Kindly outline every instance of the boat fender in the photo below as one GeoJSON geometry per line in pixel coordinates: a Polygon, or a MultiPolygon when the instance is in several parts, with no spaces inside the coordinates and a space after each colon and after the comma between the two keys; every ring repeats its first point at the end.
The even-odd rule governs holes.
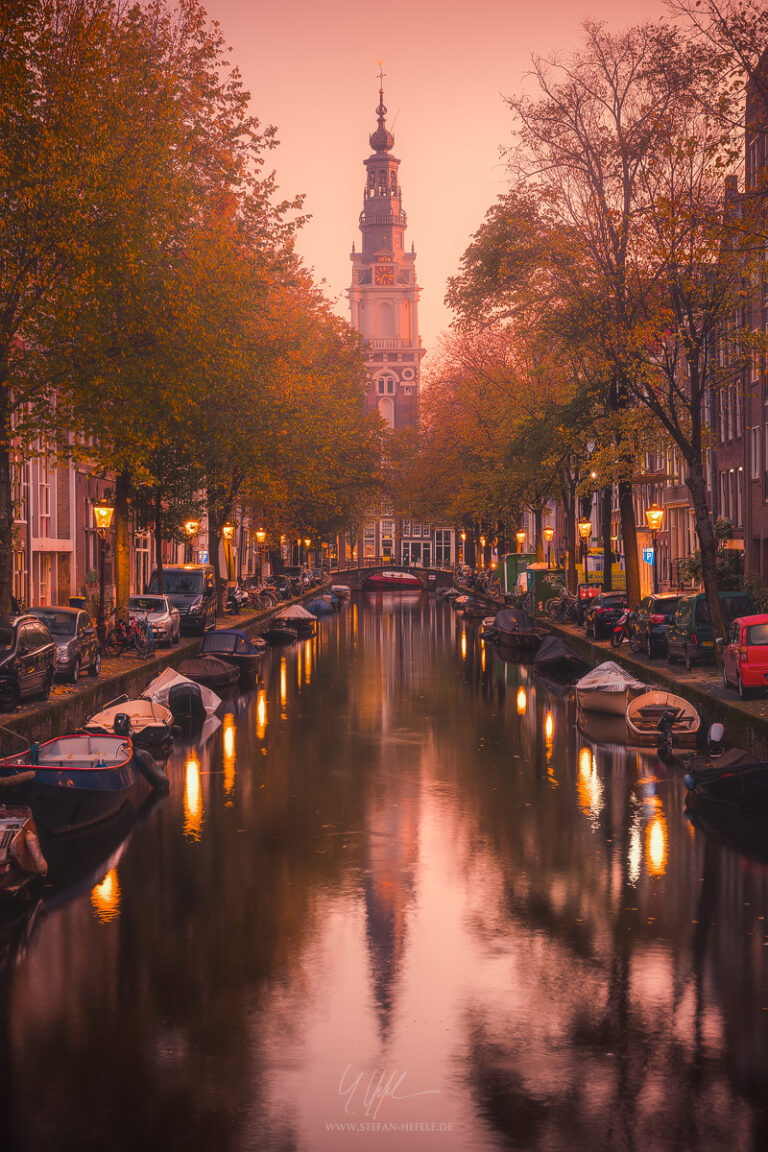
{"type": "Polygon", "coordinates": [[[168,776],[162,768],[152,757],[149,753],[141,749],[134,749],[134,754],[138,768],[153,788],[159,792],[168,793],[170,786],[170,782],[168,776]]]}
{"type": "Polygon", "coordinates": [[[693,774],[689,772],[684,775],[684,781],[687,788],[691,790],[695,788],[697,784],[696,778],[693,774]]]}

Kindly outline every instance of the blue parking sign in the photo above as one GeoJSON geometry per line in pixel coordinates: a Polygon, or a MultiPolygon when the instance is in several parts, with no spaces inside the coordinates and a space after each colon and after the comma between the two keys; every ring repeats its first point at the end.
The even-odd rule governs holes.
{"type": "Polygon", "coordinates": [[[651,565],[655,564],[654,563],[654,548],[643,548],[643,561],[651,565]]]}

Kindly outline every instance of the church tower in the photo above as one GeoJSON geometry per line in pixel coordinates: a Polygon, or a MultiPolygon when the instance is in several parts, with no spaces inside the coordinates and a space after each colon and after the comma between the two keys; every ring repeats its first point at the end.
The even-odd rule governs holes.
{"type": "Polygon", "coordinates": [[[352,250],[352,282],[349,294],[352,324],[368,343],[366,359],[369,375],[368,405],[377,409],[391,427],[400,428],[416,424],[421,359],[424,354],[418,330],[418,295],[414,251],[405,252],[406,215],[403,209],[398,173],[400,162],[392,153],[394,137],[385,124],[386,110],[383,100],[383,76],[381,72],[376,130],[369,137],[373,153],[365,160],[366,180],[359,222],[362,239],[362,251],[352,250]]]}

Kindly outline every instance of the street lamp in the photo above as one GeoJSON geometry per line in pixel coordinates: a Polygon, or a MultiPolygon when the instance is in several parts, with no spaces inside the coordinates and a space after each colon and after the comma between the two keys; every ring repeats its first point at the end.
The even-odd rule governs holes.
{"type": "Polygon", "coordinates": [[[266,531],[262,528],[256,531],[255,535],[259,548],[259,584],[263,584],[263,567],[264,559],[263,548],[266,538],[266,531]]]}
{"type": "Polygon", "coordinates": [[[99,541],[99,598],[96,629],[99,640],[103,645],[105,637],[104,608],[105,592],[105,557],[106,539],[110,531],[115,507],[105,500],[103,500],[93,506],[94,517],[99,541]]]}
{"type": "Polygon", "coordinates": [[[232,543],[235,531],[235,526],[228,521],[223,525],[221,530],[223,539],[225,542],[225,554],[227,566],[227,578],[231,581],[234,577],[234,565],[232,553],[232,543]]]}
{"type": "Polygon", "coordinates": [[[526,529],[520,529],[515,533],[515,537],[518,545],[518,552],[521,553],[523,552],[523,548],[526,538],[526,529]]]}
{"type": "Polygon", "coordinates": [[[480,535],[481,557],[481,563],[480,567],[485,568],[485,553],[486,539],[484,535],[480,535]]]}
{"type": "Polygon", "coordinates": [[[304,540],[305,552],[305,564],[308,569],[310,567],[309,558],[309,551],[311,543],[311,538],[305,536],[304,540]]]}
{"type": "Polygon", "coordinates": [[[584,583],[588,586],[588,543],[592,530],[591,520],[585,517],[578,522],[578,529],[582,544],[582,548],[584,568],[584,583]]]}
{"type": "Polygon", "coordinates": [[[645,515],[648,528],[651,534],[653,551],[653,590],[654,594],[658,592],[657,540],[657,536],[662,526],[664,515],[664,509],[660,507],[655,503],[645,511],[645,515]]]}
{"type": "Polygon", "coordinates": [[[551,569],[551,547],[554,536],[554,528],[550,526],[543,527],[543,535],[547,545],[547,563],[548,569],[551,569]]]}
{"type": "Polygon", "coordinates": [[[463,529],[460,533],[461,547],[460,563],[465,565],[465,547],[467,535],[463,529]]]}
{"type": "Polygon", "coordinates": [[[199,519],[191,518],[184,523],[184,529],[187,535],[188,539],[185,551],[185,558],[186,562],[190,562],[192,558],[192,541],[196,536],[199,530],[200,524],[199,519]]]}

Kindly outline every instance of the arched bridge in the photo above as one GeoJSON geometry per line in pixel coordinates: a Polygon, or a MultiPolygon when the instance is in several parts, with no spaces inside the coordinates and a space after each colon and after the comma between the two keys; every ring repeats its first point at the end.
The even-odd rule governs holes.
{"type": "Polygon", "coordinates": [[[454,578],[452,569],[444,569],[417,567],[410,567],[399,565],[380,565],[360,568],[350,568],[331,571],[329,575],[331,583],[345,584],[354,590],[363,588],[366,580],[374,574],[397,571],[406,572],[417,577],[421,582],[425,590],[432,591],[440,587],[449,587],[453,585],[454,578]]]}

